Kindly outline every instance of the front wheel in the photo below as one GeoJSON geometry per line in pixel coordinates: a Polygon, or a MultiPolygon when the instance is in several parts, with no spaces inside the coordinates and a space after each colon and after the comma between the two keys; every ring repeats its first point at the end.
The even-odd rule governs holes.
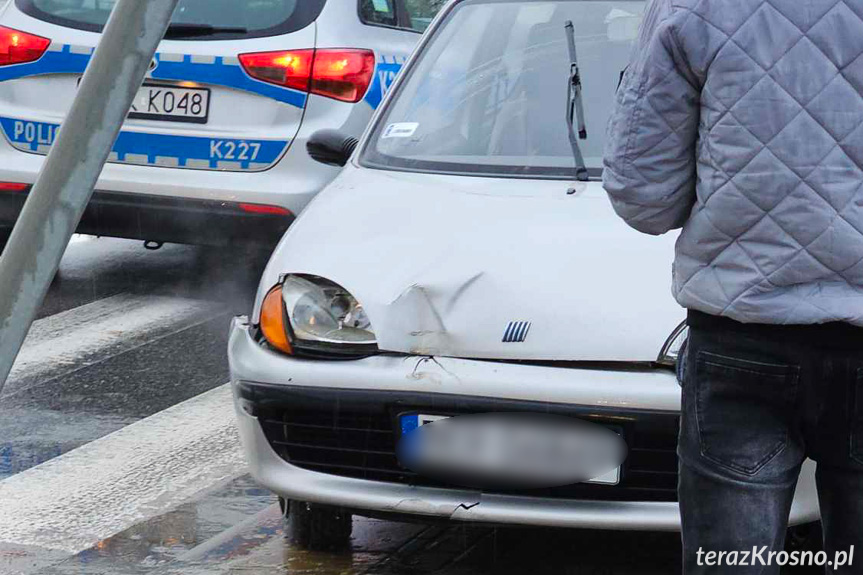
{"type": "Polygon", "coordinates": [[[305,549],[318,551],[342,549],[348,546],[352,529],[352,514],[341,508],[326,505],[290,500],[287,506],[287,520],[291,542],[305,549]]]}

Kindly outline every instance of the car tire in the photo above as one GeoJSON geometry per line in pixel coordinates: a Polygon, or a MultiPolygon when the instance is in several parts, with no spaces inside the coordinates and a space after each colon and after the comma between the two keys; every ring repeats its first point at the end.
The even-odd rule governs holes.
{"type": "MultiPolygon", "coordinates": [[[[820,522],[816,522],[797,526],[788,529],[786,537],[785,550],[789,552],[794,551],[810,551],[816,554],[823,549],[823,534],[820,522]]],[[[782,569],[782,575],[815,574],[823,575],[824,571],[824,567],[812,566],[789,566],[782,569]]]]}
{"type": "Polygon", "coordinates": [[[290,500],[287,506],[287,519],[289,535],[292,543],[304,549],[318,551],[328,551],[341,549],[348,546],[352,529],[352,515],[343,509],[326,505],[290,500]]]}

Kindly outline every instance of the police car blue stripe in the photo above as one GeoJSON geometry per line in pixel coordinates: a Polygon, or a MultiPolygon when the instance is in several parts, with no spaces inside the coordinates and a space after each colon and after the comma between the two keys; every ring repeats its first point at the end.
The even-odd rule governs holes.
{"type": "Polygon", "coordinates": [[[63,73],[76,74],[83,74],[91,56],[87,54],[72,53],[70,45],[64,45],[61,51],[48,51],[37,62],[0,67],[0,81],[9,80],[32,76],[63,73]]]}
{"type": "Polygon", "coordinates": [[[274,85],[251,78],[239,64],[225,64],[223,57],[216,57],[214,62],[209,64],[193,62],[191,56],[185,55],[182,62],[167,61],[163,60],[161,54],[157,54],[156,59],[158,64],[151,74],[152,79],[187,81],[191,81],[223,86],[258,94],[301,108],[305,106],[307,97],[305,93],[274,85]]]}
{"type": "MultiPolygon", "coordinates": [[[[224,58],[218,57],[211,63],[192,62],[191,56],[185,54],[182,61],[168,61],[169,56],[164,56],[160,53],[155,56],[159,64],[150,76],[155,79],[202,82],[236,89],[261,95],[296,107],[304,108],[307,97],[305,93],[256,80],[247,75],[239,64],[226,64],[224,58]]],[[[90,54],[74,53],[70,45],[63,45],[61,51],[48,51],[36,62],[10,66],[0,67],[0,81],[4,81],[28,77],[53,74],[83,74],[91,58],[90,54]]]]}
{"type": "MultiPolygon", "coordinates": [[[[308,98],[305,93],[260,81],[249,76],[239,64],[226,63],[224,57],[216,57],[212,63],[193,62],[190,55],[182,55],[182,61],[174,61],[178,56],[157,53],[156,58],[158,65],[151,75],[153,79],[180,81],[192,81],[227,87],[258,94],[303,109],[308,98]]],[[[55,74],[83,74],[91,58],[89,54],[72,52],[72,45],[63,45],[59,51],[48,51],[37,62],[0,67],[0,82],[27,77],[55,74]]],[[[377,63],[372,83],[364,99],[374,110],[378,107],[405,61],[395,58],[382,56],[377,63]]]]}
{"type": "Polygon", "coordinates": [[[376,66],[375,73],[372,83],[364,99],[373,109],[377,108],[388,91],[396,76],[403,66],[404,60],[400,61],[393,57],[391,61],[387,61],[387,57],[381,56],[376,66]]]}
{"type": "MultiPolygon", "coordinates": [[[[243,171],[256,170],[273,165],[281,156],[290,142],[282,140],[232,139],[156,134],[123,130],[119,135],[113,148],[116,158],[109,161],[120,163],[130,163],[150,165],[162,165],[166,158],[175,159],[180,167],[200,167],[213,169],[224,167],[224,163],[235,164],[243,171]]],[[[59,129],[57,124],[30,121],[0,116],[0,125],[6,137],[17,149],[44,154],[53,142],[59,129]]]]}

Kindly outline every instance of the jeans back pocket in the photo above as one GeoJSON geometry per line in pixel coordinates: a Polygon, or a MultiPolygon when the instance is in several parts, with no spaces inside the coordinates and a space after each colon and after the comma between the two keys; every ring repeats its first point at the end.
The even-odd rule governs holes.
{"type": "Polygon", "coordinates": [[[753,475],[783,450],[788,442],[789,424],[793,414],[799,378],[799,367],[746,360],[700,351],[697,355],[694,369],[695,407],[701,455],[719,465],[744,474],[753,475]]]}

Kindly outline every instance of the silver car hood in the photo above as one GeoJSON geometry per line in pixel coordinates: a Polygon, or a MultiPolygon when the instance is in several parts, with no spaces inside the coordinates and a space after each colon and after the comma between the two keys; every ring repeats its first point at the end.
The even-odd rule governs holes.
{"type": "Polygon", "coordinates": [[[641,235],[619,221],[599,183],[573,184],[559,181],[443,176],[374,170],[349,165],[310,205],[291,228],[274,253],[263,278],[253,321],[257,320],[261,297],[285,273],[303,273],[326,277],[350,291],[365,307],[382,350],[426,355],[523,360],[652,361],[685,314],[669,294],[674,234],[659,238],[641,235]],[[505,334],[511,322],[531,322],[523,342],[505,342],[505,334]]]}

